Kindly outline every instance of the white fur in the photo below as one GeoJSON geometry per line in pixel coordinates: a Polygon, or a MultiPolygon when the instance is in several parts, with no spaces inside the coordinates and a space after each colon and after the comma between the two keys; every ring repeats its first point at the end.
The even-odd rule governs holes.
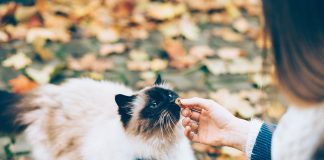
{"type": "MultiPolygon", "coordinates": [[[[65,127],[60,136],[67,137],[75,135],[79,137],[80,141],[78,148],[78,152],[83,160],[132,160],[137,157],[154,157],[163,160],[194,160],[194,155],[188,140],[184,137],[182,128],[179,124],[176,128],[176,136],[175,143],[166,150],[160,150],[156,144],[163,143],[160,139],[152,139],[145,141],[138,137],[130,136],[126,134],[123,127],[117,110],[118,106],[115,102],[115,95],[120,94],[131,95],[135,92],[123,85],[111,82],[105,81],[100,82],[88,79],[73,79],[59,86],[47,85],[38,89],[35,93],[39,95],[32,103],[42,104],[41,109],[29,113],[24,116],[25,121],[32,122],[26,130],[25,134],[32,147],[32,151],[33,155],[36,160],[54,160],[51,150],[52,144],[48,142],[44,129],[47,125],[46,120],[49,110],[55,108],[59,110],[56,114],[55,119],[55,123],[64,125],[65,127]],[[60,115],[67,115],[72,120],[68,121],[60,115]]],[[[59,157],[64,160],[72,159],[67,155],[66,157],[59,157]]],[[[64,144],[64,137],[61,143],[64,144]]],[[[56,142],[58,147],[60,142],[56,142]]]]}

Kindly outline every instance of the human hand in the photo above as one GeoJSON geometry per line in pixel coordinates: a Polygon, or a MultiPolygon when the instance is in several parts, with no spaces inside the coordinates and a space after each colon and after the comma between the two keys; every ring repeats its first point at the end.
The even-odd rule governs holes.
{"type": "Polygon", "coordinates": [[[249,122],[235,117],[228,111],[223,107],[214,101],[212,100],[200,98],[191,98],[189,99],[179,99],[179,105],[182,109],[181,114],[185,117],[182,122],[182,124],[185,128],[185,135],[192,141],[211,145],[216,146],[228,146],[236,148],[243,151],[246,143],[249,130],[249,122]]]}

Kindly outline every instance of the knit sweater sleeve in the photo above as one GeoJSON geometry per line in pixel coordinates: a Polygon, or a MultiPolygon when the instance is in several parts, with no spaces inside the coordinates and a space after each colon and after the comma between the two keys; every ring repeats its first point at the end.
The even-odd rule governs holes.
{"type": "Polygon", "coordinates": [[[276,126],[271,124],[264,123],[257,120],[253,120],[249,123],[251,123],[250,128],[248,135],[247,143],[245,147],[245,152],[248,158],[248,159],[255,160],[271,160],[271,145],[272,135],[274,131],[276,126]]]}

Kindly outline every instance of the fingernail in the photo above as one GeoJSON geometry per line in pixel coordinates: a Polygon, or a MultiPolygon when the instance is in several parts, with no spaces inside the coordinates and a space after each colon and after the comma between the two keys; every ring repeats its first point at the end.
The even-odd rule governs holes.
{"type": "Polygon", "coordinates": [[[190,132],[190,137],[193,138],[195,133],[194,132],[190,132]]]}

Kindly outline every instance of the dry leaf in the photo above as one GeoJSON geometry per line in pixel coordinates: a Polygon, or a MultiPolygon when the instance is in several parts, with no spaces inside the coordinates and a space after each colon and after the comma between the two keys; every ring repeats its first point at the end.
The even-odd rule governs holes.
{"type": "Polygon", "coordinates": [[[272,82],[272,78],[271,75],[267,74],[263,74],[257,73],[259,74],[254,74],[252,77],[252,82],[258,86],[261,87],[265,87],[270,85],[274,82],[272,82]]]}
{"type": "Polygon", "coordinates": [[[97,32],[96,36],[99,41],[103,43],[111,42],[115,42],[119,40],[120,39],[120,35],[118,31],[116,29],[112,28],[107,28],[97,32]]]}
{"type": "Polygon", "coordinates": [[[9,84],[11,87],[13,92],[16,93],[25,93],[30,91],[37,87],[38,85],[34,82],[30,80],[26,77],[22,75],[19,75],[19,76],[15,78],[10,80],[9,83],[9,84]]]}
{"type": "Polygon", "coordinates": [[[166,37],[169,38],[179,36],[181,33],[179,26],[179,22],[175,20],[173,21],[169,21],[158,26],[159,31],[166,37]]]}
{"type": "Polygon", "coordinates": [[[222,59],[227,60],[231,60],[236,59],[241,56],[245,55],[245,52],[242,50],[238,48],[228,47],[222,47],[224,48],[220,48],[217,52],[217,55],[222,59]]]}
{"type": "Polygon", "coordinates": [[[82,58],[79,59],[71,58],[68,59],[68,67],[71,69],[79,71],[83,71],[85,70],[97,72],[104,72],[104,71],[112,69],[114,66],[113,62],[109,59],[105,58],[97,58],[95,54],[87,53],[89,54],[85,54],[82,58]]]}
{"type": "Polygon", "coordinates": [[[198,143],[193,143],[192,146],[193,149],[199,152],[203,152],[213,154],[218,154],[221,152],[214,147],[209,145],[198,143]]]}
{"type": "Polygon", "coordinates": [[[6,26],[5,29],[9,34],[11,39],[21,39],[21,40],[25,39],[28,32],[28,29],[26,24],[20,24],[16,26],[8,25],[6,26]]]}
{"type": "Polygon", "coordinates": [[[255,114],[255,109],[245,100],[241,100],[237,107],[237,112],[241,117],[245,119],[249,119],[253,117],[255,114]]]}
{"type": "Polygon", "coordinates": [[[240,18],[236,20],[235,20],[233,24],[233,28],[242,33],[245,33],[249,31],[250,27],[250,25],[248,21],[244,18],[240,18]]]}
{"type": "Polygon", "coordinates": [[[225,9],[229,17],[233,18],[231,19],[237,19],[235,18],[241,17],[241,13],[239,9],[240,8],[238,8],[231,2],[230,2],[226,4],[225,9]]]}
{"type": "Polygon", "coordinates": [[[210,18],[210,22],[217,24],[230,24],[232,22],[232,18],[227,15],[228,14],[222,13],[215,13],[211,15],[210,18]]]}
{"type": "Polygon", "coordinates": [[[36,14],[37,10],[35,7],[19,6],[15,12],[15,19],[19,21],[25,21],[29,19],[35,14],[36,14]]]}
{"type": "Polygon", "coordinates": [[[196,24],[195,24],[190,20],[188,15],[186,15],[182,17],[180,21],[180,31],[184,37],[185,37],[190,40],[197,40],[199,37],[199,33],[200,31],[196,24]]]}
{"type": "Polygon", "coordinates": [[[214,53],[213,48],[212,50],[209,46],[205,45],[197,45],[199,46],[195,46],[191,48],[190,47],[189,54],[190,55],[191,55],[195,57],[199,60],[201,60],[205,58],[206,57],[214,55],[214,53]]]}
{"type": "Polygon", "coordinates": [[[148,61],[128,61],[127,64],[127,68],[132,71],[146,71],[150,69],[151,65],[152,64],[148,61]]]}
{"type": "Polygon", "coordinates": [[[168,65],[168,61],[160,59],[153,59],[151,62],[150,67],[152,71],[160,71],[166,69],[168,65]]]}
{"type": "Polygon", "coordinates": [[[277,100],[277,102],[273,102],[268,104],[266,107],[266,113],[267,113],[269,117],[273,118],[280,119],[284,113],[285,113],[286,109],[282,104],[283,103],[279,103],[277,100]]]}
{"type": "Polygon", "coordinates": [[[209,71],[210,72],[215,75],[218,75],[227,73],[226,65],[224,61],[216,59],[210,59],[203,62],[205,64],[209,71]]]}
{"type": "Polygon", "coordinates": [[[130,59],[134,61],[147,61],[149,60],[149,56],[148,53],[142,50],[131,50],[129,54],[130,59]]]}
{"type": "Polygon", "coordinates": [[[163,43],[163,48],[167,53],[171,60],[175,60],[181,58],[186,55],[186,52],[181,42],[179,41],[174,40],[170,39],[166,39],[163,43]]]}
{"type": "Polygon", "coordinates": [[[174,40],[170,39],[168,39],[163,42],[163,48],[167,53],[169,57],[171,60],[170,65],[175,68],[180,69],[186,68],[191,66],[197,63],[197,59],[194,57],[190,55],[187,55],[185,50],[181,42],[179,41],[174,40]]]}
{"type": "Polygon", "coordinates": [[[125,44],[123,43],[117,43],[115,44],[104,44],[100,46],[100,49],[99,54],[103,56],[108,55],[114,53],[120,54],[121,53],[125,52],[126,48],[127,48],[125,44]]]}
{"type": "Polygon", "coordinates": [[[53,53],[49,50],[45,48],[44,48],[46,41],[47,40],[39,37],[35,39],[34,39],[32,43],[33,46],[36,52],[41,58],[42,60],[47,61],[51,60],[53,57],[53,53]]]}
{"type": "Polygon", "coordinates": [[[223,9],[228,2],[227,0],[220,0],[216,1],[210,0],[186,0],[186,2],[190,8],[194,10],[205,11],[205,12],[211,10],[223,9]]]}
{"type": "Polygon", "coordinates": [[[164,20],[171,19],[184,13],[185,13],[186,9],[185,5],[180,3],[180,4],[167,3],[151,2],[147,7],[147,15],[151,18],[159,20],[164,20]]]}
{"type": "Polygon", "coordinates": [[[5,33],[6,32],[0,31],[0,42],[8,42],[9,40],[9,36],[5,33]]]}
{"type": "Polygon", "coordinates": [[[32,43],[34,40],[38,38],[45,39],[55,40],[56,36],[54,32],[51,30],[44,28],[33,28],[29,30],[26,36],[26,40],[28,43],[32,43]]]}
{"type": "Polygon", "coordinates": [[[246,99],[250,102],[255,104],[256,103],[267,97],[266,93],[262,92],[264,91],[253,89],[255,90],[244,90],[240,91],[239,95],[241,98],[242,99],[246,99]]]}
{"type": "Polygon", "coordinates": [[[228,28],[223,28],[219,29],[214,29],[212,32],[213,35],[216,36],[220,37],[224,40],[230,42],[241,42],[245,39],[244,38],[241,34],[235,32],[228,28]]]}
{"type": "Polygon", "coordinates": [[[25,55],[24,53],[20,52],[18,52],[18,53],[8,58],[2,62],[2,65],[6,67],[12,67],[17,70],[22,69],[31,64],[31,62],[32,62],[30,58],[25,55]]]}
{"type": "Polygon", "coordinates": [[[41,68],[42,69],[30,67],[26,68],[26,71],[27,75],[39,84],[45,84],[49,83],[53,75],[61,66],[59,62],[57,61],[53,61],[49,63],[41,68]]]}
{"type": "Polygon", "coordinates": [[[232,157],[235,157],[242,156],[244,153],[237,149],[230,147],[224,146],[223,148],[222,146],[221,152],[226,155],[228,155],[232,157]]]}

